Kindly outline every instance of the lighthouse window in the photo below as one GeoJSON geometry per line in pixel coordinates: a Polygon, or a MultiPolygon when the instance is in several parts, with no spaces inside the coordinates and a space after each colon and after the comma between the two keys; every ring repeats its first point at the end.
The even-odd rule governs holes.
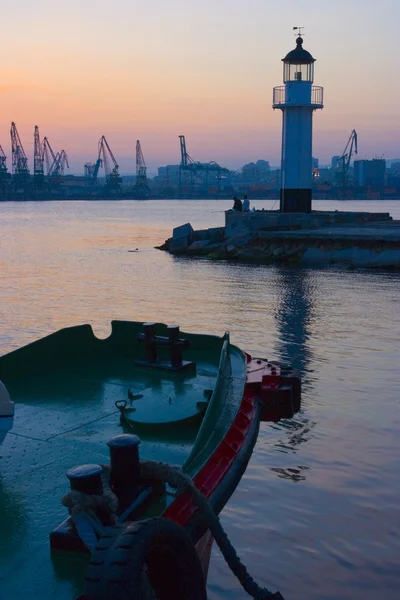
{"type": "Polygon", "coordinates": [[[313,78],[314,64],[300,64],[284,63],[284,82],[297,81],[303,81],[312,82],[313,78]]]}

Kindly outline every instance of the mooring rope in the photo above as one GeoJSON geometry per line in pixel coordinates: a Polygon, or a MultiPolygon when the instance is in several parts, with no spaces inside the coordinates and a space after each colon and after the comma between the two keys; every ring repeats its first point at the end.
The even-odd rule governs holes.
{"type": "MultiPolygon", "coordinates": [[[[241,561],[220,522],[219,518],[215,514],[210,504],[201,491],[197,489],[192,479],[179,467],[156,461],[140,461],[140,468],[142,478],[155,480],[167,484],[172,488],[177,490],[178,494],[187,491],[198,508],[213,536],[227,564],[240,583],[244,590],[255,600],[266,600],[272,598],[276,600],[284,600],[279,592],[273,593],[257,584],[241,561]]],[[[118,499],[111,489],[109,483],[110,466],[102,464],[102,473],[103,495],[88,495],[75,490],[71,491],[62,498],[62,504],[67,507],[73,520],[79,515],[86,513],[89,521],[98,535],[101,536],[105,534],[105,527],[96,516],[96,512],[102,512],[114,527],[119,524],[117,519],[118,499]]],[[[89,536],[84,532],[85,539],[82,540],[92,553],[94,548],[89,536]]]]}
{"type": "Polygon", "coordinates": [[[192,479],[187,475],[178,467],[167,464],[154,461],[140,461],[142,477],[154,479],[166,483],[178,491],[178,493],[185,491],[189,492],[194,502],[204,517],[209,528],[227,564],[240,583],[243,588],[250,596],[256,600],[265,600],[272,597],[276,600],[284,600],[279,592],[273,593],[266,588],[259,586],[251,576],[245,566],[241,561],[221,524],[219,519],[215,514],[211,506],[205,497],[196,487],[192,479]]]}
{"type": "Polygon", "coordinates": [[[118,499],[112,490],[109,484],[109,477],[110,469],[109,465],[102,465],[102,472],[101,476],[103,492],[102,495],[89,495],[76,490],[72,490],[61,498],[61,502],[68,510],[70,515],[74,515],[87,512],[89,510],[99,510],[110,517],[112,524],[116,524],[117,520],[116,514],[118,507],[118,499]]]}

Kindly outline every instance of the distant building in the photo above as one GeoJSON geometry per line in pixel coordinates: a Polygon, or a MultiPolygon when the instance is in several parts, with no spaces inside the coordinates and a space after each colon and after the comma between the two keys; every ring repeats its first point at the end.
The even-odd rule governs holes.
{"type": "Polygon", "coordinates": [[[262,181],[268,179],[270,172],[270,165],[268,161],[264,160],[257,160],[256,164],[256,168],[258,173],[258,177],[260,181],[262,181]]]}
{"type": "Polygon", "coordinates": [[[375,159],[371,160],[360,160],[354,161],[354,184],[357,186],[373,186],[382,187],[385,183],[386,161],[383,159],[375,159]]]}
{"type": "Polygon", "coordinates": [[[256,164],[253,162],[243,165],[241,174],[244,181],[252,182],[256,181],[256,164]]]}
{"type": "Polygon", "coordinates": [[[179,172],[180,166],[178,165],[166,165],[168,166],[160,167],[158,169],[158,177],[168,180],[170,180],[175,181],[179,179],[179,172]]]}
{"type": "Polygon", "coordinates": [[[247,182],[259,182],[268,179],[270,171],[270,166],[268,161],[262,160],[257,160],[257,162],[252,162],[247,164],[242,167],[241,174],[243,180],[247,182]]]}
{"type": "Polygon", "coordinates": [[[393,162],[390,167],[391,173],[394,174],[400,174],[400,162],[393,162]]]}
{"type": "Polygon", "coordinates": [[[314,157],[312,157],[312,169],[315,170],[313,169],[318,169],[319,167],[319,159],[314,157]]]}

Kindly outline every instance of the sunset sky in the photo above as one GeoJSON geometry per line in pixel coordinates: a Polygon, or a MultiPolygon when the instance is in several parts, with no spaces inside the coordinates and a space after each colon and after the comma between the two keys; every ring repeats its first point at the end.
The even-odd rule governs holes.
{"type": "Polygon", "coordinates": [[[198,161],[214,160],[230,168],[237,168],[246,162],[263,158],[278,166],[280,158],[281,113],[271,109],[273,87],[282,83],[282,58],[295,44],[292,26],[305,25],[304,47],[316,57],[315,83],[325,87],[325,109],[314,114],[314,154],[323,163],[329,162],[332,155],[342,153],[352,128],[357,130],[359,138],[359,158],[400,157],[400,72],[398,68],[400,3],[396,0],[301,0],[145,0],[69,0],[63,3],[52,0],[20,0],[3,7],[1,22],[2,58],[0,68],[0,142],[8,157],[8,166],[11,171],[9,131],[11,120],[16,123],[32,169],[33,127],[39,124],[41,136],[47,135],[54,150],[67,150],[72,173],[83,173],[83,162],[96,160],[98,138],[105,134],[123,173],[134,172],[135,142],[139,138],[150,173],[158,166],[180,162],[178,134],[185,134],[189,153],[198,161]]]}

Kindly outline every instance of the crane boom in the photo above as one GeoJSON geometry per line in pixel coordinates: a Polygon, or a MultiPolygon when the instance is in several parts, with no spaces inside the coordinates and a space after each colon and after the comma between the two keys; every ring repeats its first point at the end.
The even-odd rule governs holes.
{"type": "Polygon", "coordinates": [[[34,177],[43,177],[44,173],[43,167],[44,161],[42,145],[40,140],[39,127],[36,125],[34,128],[34,177]]]}
{"type": "Polygon", "coordinates": [[[339,177],[343,195],[346,195],[349,179],[349,171],[352,155],[353,157],[353,150],[356,155],[358,152],[358,137],[357,133],[355,129],[353,129],[350,135],[344,150],[341,157],[337,160],[337,165],[339,173],[339,177]]]}
{"type": "Polygon", "coordinates": [[[357,133],[355,129],[353,129],[350,135],[349,139],[347,143],[344,151],[340,160],[343,159],[345,163],[347,168],[350,164],[351,158],[352,156],[353,150],[353,148],[356,155],[358,152],[358,140],[357,133]]]}
{"type": "Polygon", "coordinates": [[[106,178],[110,176],[111,170],[109,163],[109,158],[107,154],[107,147],[108,145],[106,141],[104,136],[102,136],[99,141],[98,145],[99,149],[98,160],[100,159],[105,172],[106,178]]]}
{"type": "Polygon", "coordinates": [[[148,199],[150,191],[149,189],[147,177],[147,168],[141,147],[140,141],[137,139],[136,146],[136,184],[134,188],[134,197],[138,199],[148,199]]]}
{"type": "Polygon", "coordinates": [[[147,169],[142,151],[140,142],[141,141],[137,140],[136,147],[136,169],[137,185],[147,185],[147,169]]]}
{"type": "Polygon", "coordinates": [[[105,173],[106,181],[106,186],[115,188],[119,187],[121,180],[119,173],[119,166],[107,141],[104,134],[99,141],[99,158],[103,165],[105,173]]]}
{"type": "MultiPolygon", "coordinates": [[[[100,168],[103,167],[105,172],[106,186],[113,188],[117,188],[120,184],[121,179],[119,173],[119,166],[107,141],[103,134],[98,143],[98,155],[95,163],[85,163],[84,168],[85,177],[87,177],[92,184],[96,183],[100,168]]],[[[66,153],[63,159],[67,167],[68,165],[66,153]]]]}
{"type": "Polygon", "coordinates": [[[47,138],[46,135],[43,139],[42,149],[43,161],[46,165],[47,174],[48,176],[52,175],[52,172],[57,162],[58,152],[56,156],[47,138]]]}
{"type": "Polygon", "coordinates": [[[185,136],[183,135],[179,135],[181,154],[181,165],[182,167],[186,167],[191,164],[195,164],[195,162],[187,152],[185,136]]]}
{"type": "Polygon", "coordinates": [[[65,150],[62,150],[60,154],[60,174],[64,176],[64,172],[65,166],[69,169],[69,165],[67,153],[66,154],[65,150]]]}
{"type": "Polygon", "coordinates": [[[187,166],[187,157],[186,144],[185,137],[184,135],[180,135],[179,138],[180,142],[181,158],[181,165],[183,166],[187,166]]]}
{"type": "Polygon", "coordinates": [[[219,192],[221,188],[221,182],[224,176],[229,174],[229,170],[221,166],[214,161],[203,163],[195,160],[188,154],[184,135],[179,135],[181,155],[181,162],[179,166],[179,193],[181,196],[182,188],[182,184],[189,183],[192,195],[196,187],[197,191],[208,189],[210,181],[216,184],[219,192]]]}
{"type": "Polygon", "coordinates": [[[54,168],[52,167],[51,175],[53,176],[64,175],[64,169],[66,165],[68,169],[69,167],[67,153],[63,149],[61,152],[57,153],[54,163],[54,168]]]}
{"type": "Polygon", "coordinates": [[[105,152],[106,148],[112,161],[114,166],[113,168],[113,172],[117,172],[119,168],[119,166],[115,158],[107,141],[105,137],[106,136],[102,136],[103,150],[104,156],[106,156],[106,150],[105,152]]]}
{"type": "Polygon", "coordinates": [[[28,163],[27,158],[20,139],[16,126],[16,125],[13,121],[11,124],[10,136],[11,134],[12,158],[12,173],[14,174],[28,176],[29,174],[28,163]]]}

